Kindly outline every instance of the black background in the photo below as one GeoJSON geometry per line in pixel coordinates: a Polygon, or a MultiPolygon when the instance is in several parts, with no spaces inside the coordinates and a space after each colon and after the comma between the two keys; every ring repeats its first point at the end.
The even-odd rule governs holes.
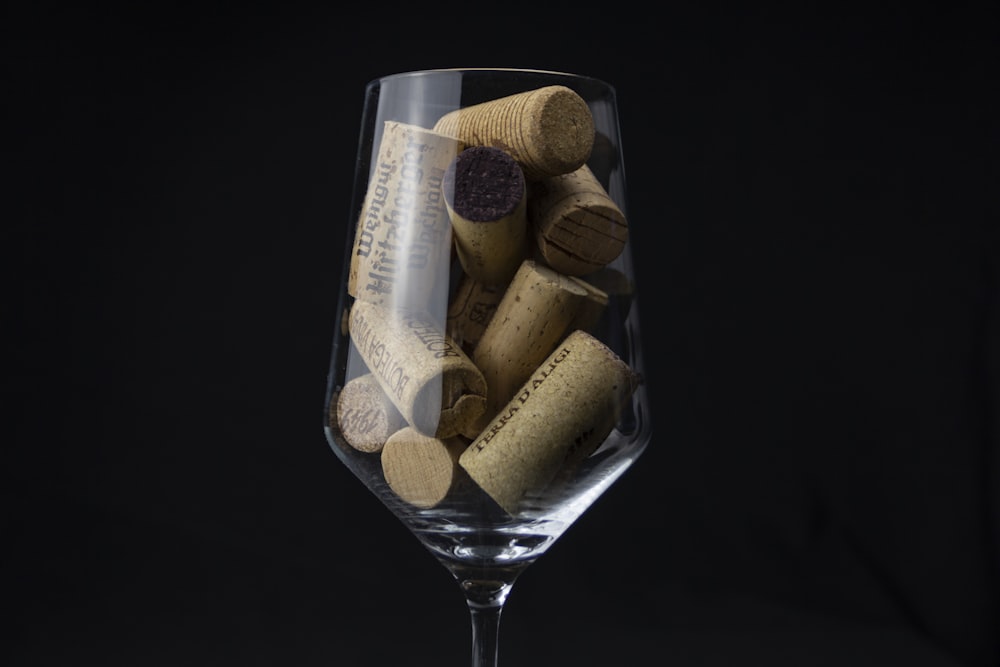
{"type": "Polygon", "coordinates": [[[8,665],[464,665],[470,652],[467,610],[452,578],[335,458],[322,436],[322,405],[364,85],[380,75],[431,67],[512,66],[576,72],[608,80],[618,91],[655,434],[647,453],[516,585],[504,614],[500,656],[505,665],[921,665],[977,667],[1000,664],[998,409],[1000,277],[997,22],[978,6],[889,3],[877,12],[739,10],[670,4],[653,12],[624,5],[424,5],[250,9],[36,5],[5,11],[7,156],[3,325],[9,337],[4,389],[4,605],[10,613],[0,657],[8,665]]]}

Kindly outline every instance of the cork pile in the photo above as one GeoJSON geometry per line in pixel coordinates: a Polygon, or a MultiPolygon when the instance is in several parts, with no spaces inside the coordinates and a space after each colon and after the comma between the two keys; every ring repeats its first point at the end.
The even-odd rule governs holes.
{"type": "Polygon", "coordinates": [[[564,478],[608,437],[639,381],[637,374],[593,333],[609,301],[608,287],[628,281],[608,279],[609,265],[622,253],[629,233],[626,219],[587,164],[598,136],[590,109],[578,93],[556,84],[448,112],[430,128],[386,120],[354,237],[347,290],[353,299],[347,319],[348,335],[366,367],[336,392],[330,406],[330,425],[359,453],[379,457],[387,485],[404,501],[420,508],[432,508],[452,494],[460,479],[470,480],[512,516],[527,493],[539,492],[564,478]],[[445,321],[431,314],[435,303],[448,303],[445,321]]]}

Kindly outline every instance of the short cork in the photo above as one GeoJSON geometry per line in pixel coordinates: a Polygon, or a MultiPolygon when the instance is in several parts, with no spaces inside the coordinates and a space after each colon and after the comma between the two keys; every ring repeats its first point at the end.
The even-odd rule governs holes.
{"type": "Polygon", "coordinates": [[[621,254],[628,239],[628,224],[621,209],[611,198],[588,166],[584,165],[572,173],[540,180],[533,184],[528,212],[535,241],[547,264],[562,274],[579,276],[586,275],[606,266],[621,254]]]}
{"type": "Polygon", "coordinates": [[[383,391],[376,378],[370,372],[350,379],[337,394],[330,407],[330,426],[340,431],[347,443],[357,450],[368,453],[376,453],[381,451],[387,439],[396,431],[405,426],[405,420],[383,391]]]}
{"type": "Polygon", "coordinates": [[[391,436],[382,450],[380,460],[387,484],[405,502],[420,508],[429,509],[435,506],[445,498],[455,482],[458,458],[465,447],[465,441],[458,438],[439,439],[424,435],[410,427],[404,427],[391,436]]]}
{"type": "Polygon", "coordinates": [[[595,137],[595,125],[591,111],[582,97],[570,88],[560,85],[553,85],[485,102],[450,112],[439,119],[433,128],[435,132],[456,138],[464,146],[486,145],[501,148],[514,157],[522,167],[526,178],[534,180],[573,172],[587,162],[593,148],[595,137]]]}

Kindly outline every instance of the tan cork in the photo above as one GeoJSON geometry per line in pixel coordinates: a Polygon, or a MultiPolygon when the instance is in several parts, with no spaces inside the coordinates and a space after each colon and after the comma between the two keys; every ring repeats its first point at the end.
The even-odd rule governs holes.
{"type": "Polygon", "coordinates": [[[387,120],[373,165],[373,170],[358,221],[351,256],[348,285],[348,293],[355,298],[378,304],[386,304],[418,310],[427,307],[435,295],[434,289],[442,287],[442,267],[446,266],[451,248],[450,222],[441,191],[441,183],[446,169],[458,150],[456,140],[420,127],[387,120]]]}
{"type": "Polygon", "coordinates": [[[569,335],[544,361],[482,432],[462,453],[458,462],[477,484],[511,515],[517,514],[525,495],[540,492],[568,466],[572,466],[591,454],[610,434],[639,381],[637,374],[609,348],[588,333],[578,330],[569,335]]]}
{"type": "Polygon", "coordinates": [[[506,285],[511,279],[526,255],[527,221],[527,201],[525,180],[521,169],[513,158],[501,149],[490,147],[471,147],[461,152],[452,162],[445,175],[443,189],[446,206],[452,226],[455,248],[464,272],[480,282],[491,285],[506,285]]]}
{"type": "Polygon", "coordinates": [[[532,184],[528,213],[536,243],[546,263],[557,271],[569,275],[583,276],[604,267],[621,254],[628,238],[628,224],[619,206],[613,201],[588,167],[584,165],[574,172],[541,180],[532,184]]]}
{"type": "Polygon", "coordinates": [[[473,431],[464,431],[464,435],[471,438],[501,409],[542,361],[571,330],[571,326],[593,306],[596,295],[581,280],[560,274],[534,260],[525,260],[511,282],[473,352],[472,359],[483,374],[488,387],[485,411],[474,424],[473,431]]]}
{"type": "Polygon", "coordinates": [[[453,436],[469,428],[479,417],[485,408],[486,383],[482,374],[460,347],[445,332],[443,327],[424,312],[405,311],[356,300],[351,309],[350,330],[352,340],[361,357],[388,397],[411,426],[424,435],[443,438],[453,436]]]}
{"type": "Polygon", "coordinates": [[[375,377],[369,372],[349,380],[338,393],[330,408],[331,426],[340,432],[349,445],[362,452],[375,453],[381,451],[387,439],[395,432],[405,425],[405,420],[398,410],[387,397],[375,377]]]}
{"type": "Polygon", "coordinates": [[[459,438],[440,439],[424,435],[410,427],[404,427],[389,438],[381,452],[381,463],[384,476],[389,487],[404,501],[419,508],[428,509],[437,505],[446,497],[456,480],[458,458],[468,442],[459,438]]]}
{"type": "Polygon", "coordinates": [[[595,138],[595,126],[592,114],[585,101],[575,92],[566,86],[553,85],[489,101],[450,112],[439,119],[433,128],[436,132],[457,138],[464,146],[493,146],[503,149],[517,160],[529,181],[572,172],[585,164],[591,153],[595,138]]]}

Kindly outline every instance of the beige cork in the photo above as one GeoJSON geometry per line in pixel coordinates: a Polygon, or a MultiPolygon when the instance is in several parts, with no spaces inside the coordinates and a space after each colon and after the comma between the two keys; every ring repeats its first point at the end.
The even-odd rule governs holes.
{"type": "Polygon", "coordinates": [[[567,466],[575,465],[595,450],[611,433],[639,380],[637,374],[609,348],[588,333],[578,330],[569,335],[526,381],[516,394],[460,456],[459,463],[477,484],[511,515],[516,514],[526,494],[540,492],[567,466]]]}
{"type": "Polygon", "coordinates": [[[466,274],[462,276],[450,303],[447,313],[446,326],[447,333],[468,354],[472,354],[504,294],[506,286],[487,285],[476,281],[466,274]]]}
{"type": "Polygon", "coordinates": [[[533,180],[573,172],[585,163],[591,154],[595,138],[595,126],[592,114],[586,102],[575,92],[566,86],[553,85],[489,101],[450,112],[439,119],[434,126],[434,131],[457,138],[464,146],[493,146],[503,149],[517,160],[529,180],[533,180]]]}
{"type": "Polygon", "coordinates": [[[556,270],[568,275],[582,276],[593,272],[607,265],[622,253],[628,237],[628,226],[624,214],[595,177],[589,167],[583,166],[572,173],[545,179],[532,184],[528,213],[536,243],[546,263],[556,270]]]}
{"type": "Polygon", "coordinates": [[[511,282],[473,352],[472,359],[483,374],[488,387],[485,411],[474,424],[473,430],[462,432],[468,437],[475,437],[479,431],[508,401],[542,361],[570,331],[572,324],[585,315],[585,311],[593,306],[594,292],[576,278],[562,275],[533,260],[525,260],[511,282]]]}
{"type": "Polygon", "coordinates": [[[351,256],[348,291],[351,296],[376,304],[386,304],[418,310],[426,307],[434,297],[434,290],[446,282],[446,268],[451,246],[450,222],[441,191],[441,183],[446,169],[458,151],[457,142],[453,139],[418,126],[386,121],[358,221],[351,256]]]}
{"type": "Polygon", "coordinates": [[[412,427],[424,435],[444,438],[453,436],[465,430],[479,418],[485,408],[486,383],[482,374],[460,347],[445,332],[443,327],[424,312],[412,312],[356,301],[351,309],[350,329],[352,341],[371,373],[375,376],[386,395],[412,427]]]}
{"type": "Polygon", "coordinates": [[[445,174],[442,188],[448,213],[451,221],[456,252],[465,273],[480,282],[491,285],[505,285],[510,281],[526,254],[527,220],[526,184],[522,170],[511,156],[499,148],[483,146],[474,146],[461,151],[452,162],[445,174]]]}
{"type": "Polygon", "coordinates": [[[339,431],[349,445],[362,452],[371,453],[380,452],[390,435],[405,425],[405,420],[385,394],[375,377],[369,372],[349,380],[336,396],[330,407],[330,425],[339,431]]]}
{"type": "Polygon", "coordinates": [[[428,509],[434,507],[446,497],[456,480],[458,458],[468,442],[459,438],[440,439],[424,435],[410,427],[405,427],[392,435],[385,444],[380,457],[384,477],[390,488],[404,501],[419,508],[428,509]]]}

